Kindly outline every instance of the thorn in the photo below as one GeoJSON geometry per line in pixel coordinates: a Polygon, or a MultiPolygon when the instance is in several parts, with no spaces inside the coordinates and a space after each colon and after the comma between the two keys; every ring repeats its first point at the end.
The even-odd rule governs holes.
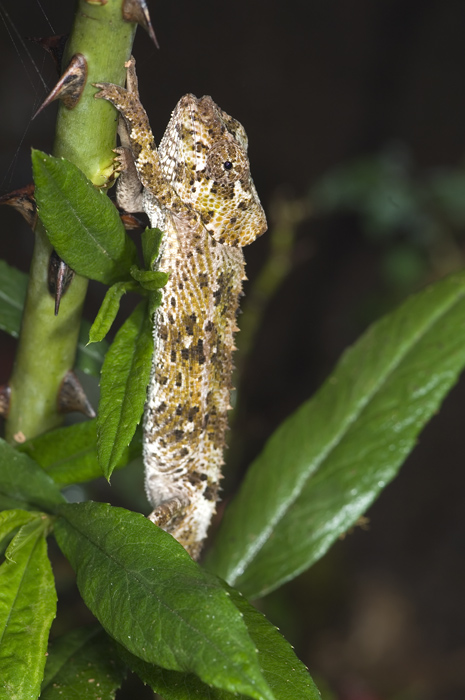
{"type": "Polygon", "coordinates": [[[24,187],[13,191],[0,197],[0,205],[5,204],[11,206],[19,212],[30,226],[31,226],[34,230],[37,218],[37,208],[34,196],[34,185],[32,183],[24,187]]]}
{"type": "Polygon", "coordinates": [[[55,316],[58,315],[60,303],[62,298],[68,289],[71,282],[74,277],[75,273],[58,255],[54,249],[50,256],[48,270],[48,288],[49,292],[55,299],[55,316]]]}
{"type": "Polygon", "coordinates": [[[63,35],[55,35],[47,37],[26,37],[30,40],[38,44],[51,55],[55,63],[58,75],[60,72],[64,50],[69,34],[65,34],[63,35]]]}
{"type": "Polygon", "coordinates": [[[92,406],[86,396],[83,388],[78,378],[72,370],[68,371],[63,380],[58,395],[58,412],[64,414],[75,412],[80,412],[89,418],[95,418],[96,414],[92,406]]]}
{"type": "Polygon", "coordinates": [[[81,96],[87,80],[87,62],[83,55],[78,53],[74,55],[65,71],[60,78],[55,86],[34,115],[33,120],[47,106],[56,99],[60,99],[68,109],[73,109],[77,104],[81,96]]]}
{"type": "Polygon", "coordinates": [[[123,19],[128,22],[134,22],[140,25],[149,35],[155,45],[158,49],[160,48],[152,26],[146,0],[123,0],[123,5],[122,9],[123,19]]]}
{"type": "Polygon", "coordinates": [[[7,418],[8,416],[10,405],[10,400],[11,390],[8,384],[0,386],[0,416],[7,418]]]}

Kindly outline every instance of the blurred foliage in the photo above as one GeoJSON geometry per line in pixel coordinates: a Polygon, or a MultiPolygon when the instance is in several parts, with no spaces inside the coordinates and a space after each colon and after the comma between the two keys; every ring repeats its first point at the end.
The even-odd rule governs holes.
{"type": "Polygon", "coordinates": [[[372,243],[383,248],[383,273],[387,285],[408,289],[440,277],[461,267],[464,262],[465,224],[465,170],[449,168],[421,171],[417,169],[405,147],[392,144],[379,154],[358,159],[336,168],[321,178],[309,193],[312,210],[317,217],[339,212],[354,213],[359,219],[363,233],[372,243]]]}

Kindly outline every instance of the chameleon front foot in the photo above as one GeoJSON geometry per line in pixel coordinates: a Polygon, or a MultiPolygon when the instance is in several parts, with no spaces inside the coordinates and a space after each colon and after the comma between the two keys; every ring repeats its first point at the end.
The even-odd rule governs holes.
{"type": "MultiPolygon", "coordinates": [[[[147,115],[139,100],[137,89],[137,79],[135,75],[133,59],[127,63],[127,81],[128,89],[111,83],[97,83],[93,85],[101,90],[93,96],[97,99],[104,99],[110,102],[119,112],[125,125],[118,130],[123,147],[131,149],[134,163],[140,183],[146,187],[150,184],[155,185],[156,189],[161,192],[168,188],[161,170],[157,152],[147,115]]],[[[131,209],[128,211],[139,211],[142,209],[131,209]]]]}
{"type": "MultiPolygon", "coordinates": [[[[95,93],[94,99],[105,99],[114,105],[118,110],[127,124],[129,134],[133,131],[139,133],[150,134],[151,140],[153,142],[147,115],[139,100],[137,89],[137,79],[131,75],[132,68],[128,67],[128,89],[112,83],[93,83],[94,87],[99,88],[99,92],[95,93]]],[[[131,61],[128,66],[132,66],[131,61]]]]}

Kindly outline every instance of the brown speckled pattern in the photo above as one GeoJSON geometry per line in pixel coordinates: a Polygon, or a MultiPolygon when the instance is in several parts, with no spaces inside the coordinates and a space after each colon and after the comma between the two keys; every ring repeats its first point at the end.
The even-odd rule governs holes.
{"type": "Polygon", "coordinates": [[[126,126],[121,135],[122,144],[131,150],[121,154],[122,174],[120,178],[118,199],[131,211],[145,210],[153,226],[165,231],[156,268],[172,273],[163,292],[163,304],[156,313],[154,327],[155,347],[153,368],[144,418],[144,456],[147,495],[155,509],[150,518],[173,535],[194,558],[198,557],[217,501],[227,423],[237,309],[244,276],[243,246],[249,244],[266,230],[266,219],[250,175],[245,131],[239,123],[217,107],[210,97],[184,96],[177,104],[157,153],[146,114],[139,102],[134,68],[132,61],[128,73],[128,91],[110,84],[100,84],[101,91],[96,95],[112,102],[123,116],[126,126]],[[131,180],[131,153],[141,186],[131,180]]]}

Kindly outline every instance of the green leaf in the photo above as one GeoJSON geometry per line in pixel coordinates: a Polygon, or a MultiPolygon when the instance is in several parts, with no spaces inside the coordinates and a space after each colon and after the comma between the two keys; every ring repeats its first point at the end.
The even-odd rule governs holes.
{"type": "Polygon", "coordinates": [[[297,658],[291,646],[274,626],[236,590],[229,587],[223,582],[225,589],[229,591],[232,600],[242,614],[250,635],[258,650],[259,662],[265,678],[269,684],[277,700],[320,700],[320,694],[303,663],[297,658]]]}
{"type": "Polygon", "coordinates": [[[25,454],[21,453],[0,438],[0,496],[5,498],[5,504],[11,499],[12,503],[28,510],[40,508],[51,512],[56,505],[65,501],[53,480],[43,471],[37,463],[25,454]]]}
{"type": "Polygon", "coordinates": [[[120,282],[111,286],[107,291],[96,318],[89,332],[89,343],[93,343],[98,342],[104,339],[111,327],[118,312],[122,296],[129,291],[136,291],[140,287],[134,282],[120,282]]]}
{"type": "Polygon", "coordinates": [[[22,500],[16,499],[3,495],[0,489],[0,511],[4,511],[15,510],[29,507],[22,500]]]}
{"type": "Polygon", "coordinates": [[[77,166],[63,158],[55,158],[37,150],[32,151],[32,158],[34,181],[36,186],[35,193],[40,218],[45,227],[50,241],[62,259],[79,274],[109,285],[129,277],[129,268],[137,262],[137,253],[134,243],[127,235],[116,208],[106,194],[91,183],[77,166]]]}
{"type": "Polygon", "coordinates": [[[140,283],[142,287],[150,291],[153,291],[161,288],[166,285],[169,278],[169,273],[159,271],[143,270],[134,265],[130,268],[130,273],[133,278],[140,283]]]}
{"type": "Polygon", "coordinates": [[[36,540],[40,534],[47,535],[51,528],[51,522],[50,517],[42,513],[37,513],[35,517],[30,519],[22,525],[11,541],[5,553],[5,558],[9,561],[15,563],[18,557],[18,552],[32,540],[36,540]]]}
{"type": "Polygon", "coordinates": [[[396,474],[400,466],[413,448],[420,430],[437,411],[442,400],[456,380],[465,362],[465,273],[461,272],[430,287],[408,300],[397,310],[372,326],[356,344],[344,354],[336,369],[316,395],[278,428],[250,469],[240,492],[226,514],[208,567],[252,597],[262,595],[303,571],[323,555],[339,535],[352,525],[396,474]]]}
{"type": "MultiPolygon", "coordinates": [[[[321,700],[320,694],[313,682],[306,668],[297,657],[289,644],[269,621],[243,598],[239,592],[222,584],[230,595],[233,602],[242,614],[250,636],[257,647],[259,664],[264,676],[277,700],[321,700]]],[[[163,696],[164,700],[195,700],[200,697],[209,700],[233,700],[238,696],[227,691],[209,687],[194,675],[175,671],[168,671],[142,661],[122,648],[120,652],[125,662],[136,672],[145,683],[150,685],[152,689],[163,696]]]]}
{"type": "Polygon", "coordinates": [[[152,270],[154,264],[158,257],[163,234],[159,229],[146,228],[141,237],[143,257],[146,269],[152,270]]]}
{"type": "Polygon", "coordinates": [[[167,669],[195,673],[206,683],[259,700],[270,700],[274,697],[260,673],[255,649],[240,614],[218,581],[199,567],[173,538],[141,515],[104,504],[88,502],[62,506],[55,530],[58,544],[76,572],[78,587],[85,602],[109,634],[139,658],[167,669]]]}
{"type": "Polygon", "coordinates": [[[82,320],[79,335],[78,345],[76,359],[76,367],[88,374],[95,376],[100,376],[101,369],[109,344],[104,340],[89,346],[88,342],[90,330],[90,324],[87,320],[82,320]]]}
{"type": "MultiPolygon", "coordinates": [[[[88,481],[102,476],[102,471],[98,460],[97,449],[97,424],[95,419],[54,430],[27,441],[16,448],[32,457],[52,478],[56,484],[63,486],[88,481]]],[[[141,455],[141,431],[137,430],[129,446],[124,448],[120,459],[115,468],[122,468],[134,459],[141,455]]]]}
{"type": "Polygon", "coordinates": [[[106,356],[101,375],[101,392],[97,422],[98,448],[99,459],[103,472],[108,479],[130,441],[141,418],[146,398],[146,391],[150,376],[153,351],[153,342],[151,321],[147,309],[147,304],[144,299],[137,307],[118,332],[106,356]]]}
{"type": "Polygon", "coordinates": [[[47,548],[43,530],[37,529],[36,536],[29,539],[16,553],[16,563],[5,561],[0,567],[0,697],[10,700],[21,700],[38,698],[46,657],[48,633],[56,612],[56,596],[52,571],[47,555],[47,548]]]}
{"type": "Polygon", "coordinates": [[[98,625],[87,628],[79,628],[53,641],[49,648],[40,700],[110,700],[114,700],[116,690],[120,687],[125,675],[125,669],[119,660],[116,645],[98,625]]]}
{"type": "Polygon", "coordinates": [[[155,290],[157,291],[150,292],[148,298],[148,303],[149,317],[153,319],[153,315],[157,308],[161,306],[163,300],[163,296],[161,290],[155,290]]]}
{"type": "Polygon", "coordinates": [[[18,338],[21,322],[22,312],[26,296],[27,288],[27,275],[15,268],[11,267],[4,261],[0,259],[0,329],[5,331],[14,337],[18,338]]]}
{"type": "Polygon", "coordinates": [[[12,535],[13,531],[21,527],[26,523],[36,518],[38,514],[19,509],[14,509],[12,510],[4,510],[0,512],[0,552],[3,552],[6,540],[8,539],[8,535],[12,535]]]}

